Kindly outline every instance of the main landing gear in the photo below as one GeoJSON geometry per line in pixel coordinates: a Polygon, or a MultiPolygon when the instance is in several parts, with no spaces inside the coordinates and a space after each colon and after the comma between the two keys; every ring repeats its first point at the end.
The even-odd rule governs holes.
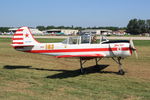
{"type": "MultiPolygon", "coordinates": [[[[83,68],[84,62],[85,64],[87,60],[93,59],[93,58],[81,57],[80,58],[80,67],[82,68],[80,68],[82,75],[84,72],[83,68]]],[[[94,58],[95,60],[96,65],[97,67],[98,63],[102,58],[94,58]]]]}
{"type": "MultiPolygon", "coordinates": [[[[95,59],[96,67],[98,64],[98,62],[103,58],[91,58],[87,57],[89,58],[85,57],[80,57],[80,68],[81,66],[80,70],[82,74],[84,73],[83,66],[86,62],[86,61],[91,59],[95,59]]],[[[119,69],[118,74],[120,75],[124,75],[125,74],[125,70],[124,72],[121,61],[123,58],[119,57],[116,58],[112,57],[113,60],[119,65],[119,69]]]]}
{"type": "Polygon", "coordinates": [[[116,60],[113,56],[112,58],[118,65],[119,63],[119,69],[118,74],[120,75],[124,75],[125,74],[125,70],[124,72],[122,65],[121,60],[122,59],[124,58],[119,57],[118,56],[116,60]]]}

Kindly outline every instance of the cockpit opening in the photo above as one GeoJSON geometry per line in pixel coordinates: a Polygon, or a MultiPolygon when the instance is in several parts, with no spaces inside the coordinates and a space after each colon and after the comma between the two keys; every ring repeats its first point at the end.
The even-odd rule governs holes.
{"type": "Polygon", "coordinates": [[[96,35],[86,35],[88,34],[74,37],[69,37],[62,42],[64,44],[100,44],[104,42],[108,42],[109,41],[106,37],[102,36],[97,37],[96,35]]]}

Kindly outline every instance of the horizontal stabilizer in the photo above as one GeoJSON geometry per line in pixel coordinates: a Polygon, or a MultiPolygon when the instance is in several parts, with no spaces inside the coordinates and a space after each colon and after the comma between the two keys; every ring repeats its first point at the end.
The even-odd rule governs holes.
{"type": "Polygon", "coordinates": [[[24,44],[20,45],[16,44],[11,44],[11,46],[16,47],[33,47],[35,45],[22,45],[24,44]]]}

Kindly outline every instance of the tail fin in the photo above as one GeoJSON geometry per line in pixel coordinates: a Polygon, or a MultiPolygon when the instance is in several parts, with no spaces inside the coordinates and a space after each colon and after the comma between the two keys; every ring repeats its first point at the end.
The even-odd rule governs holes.
{"type": "Polygon", "coordinates": [[[12,39],[12,45],[13,47],[20,46],[33,46],[38,43],[33,37],[28,27],[22,27],[18,29],[14,35],[12,39]]]}

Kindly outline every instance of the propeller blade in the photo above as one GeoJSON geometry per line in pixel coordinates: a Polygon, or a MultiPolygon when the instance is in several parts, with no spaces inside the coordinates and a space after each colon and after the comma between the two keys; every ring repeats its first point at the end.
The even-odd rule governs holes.
{"type": "Polygon", "coordinates": [[[134,45],[133,41],[130,37],[130,43],[132,51],[134,51],[134,52],[136,59],[138,59],[138,55],[136,51],[136,49],[134,45]]]}
{"type": "Polygon", "coordinates": [[[130,37],[130,44],[133,49],[135,49],[135,47],[132,39],[130,37]]]}
{"type": "Polygon", "coordinates": [[[137,60],[138,59],[138,55],[135,49],[134,53],[137,60]]]}

